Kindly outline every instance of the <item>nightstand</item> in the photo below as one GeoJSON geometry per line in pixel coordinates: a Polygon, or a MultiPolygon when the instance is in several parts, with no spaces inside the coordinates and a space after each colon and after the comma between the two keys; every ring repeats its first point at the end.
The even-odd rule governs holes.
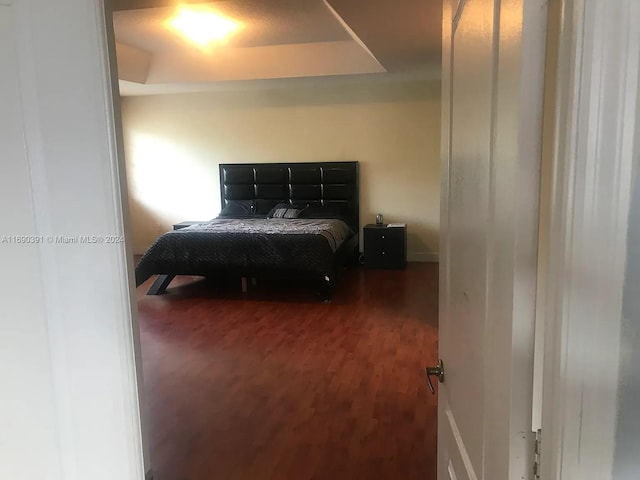
{"type": "Polygon", "coordinates": [[[177,230],[191,226],[196,224],[203,223],[203,221],[185,221],[175,224],[173,224],[173,230],[177,230]]]}
{"type": "Polygon", "coordinates": [[[368,268],[377,268],[400,269],[406,267],[406,254],[407,230],[406,226],[390,227],[386,224],[379,225],[375,224],[368,224],[363,227],[364,237],[364,266],[368,268]]]}

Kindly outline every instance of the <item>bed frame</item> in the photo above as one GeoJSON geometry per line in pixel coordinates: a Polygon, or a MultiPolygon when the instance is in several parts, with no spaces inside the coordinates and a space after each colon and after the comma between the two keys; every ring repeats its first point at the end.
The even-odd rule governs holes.
{"type": "MultiPolygon", "coordinates": [[[[309,204],[337,206],[345,213],[347,223],[356,234],[343,243],[335,254],[335,271],[339,272],[345,265],[358,263],[360,219],[359,210],[359,162],[316,162],[309,163],[226,164],[219,164],[221,205],[223,209],[230,201],[252,201],[256,206],[256,216],[264,216],[276,203],[285,202],[293,204],[309,204]]],[[[163,293],[173,278],[173,275],[159,275],[147,293],[152,295],[163,293]]],[[[330,299],[336,278],[319,278],[321,295],[325,300],[330,299]]],[[[252,276],[250,272],[239,272],[240,276],[252,276]]]]}

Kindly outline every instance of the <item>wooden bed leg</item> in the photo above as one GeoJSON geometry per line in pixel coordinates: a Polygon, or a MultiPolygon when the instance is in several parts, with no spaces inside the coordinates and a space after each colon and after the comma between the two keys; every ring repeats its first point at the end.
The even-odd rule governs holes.
{"type": "Polygon", "coordinates": [[[170,274],[167,275],[163,274],[159,274],[154,282],[147,292],[147,295],[160,295],[166,292],[166,289],[175,276],[176,275],[170,274]]]}
{"type": "Polygon", "coordinates": [[[247,277],[241,277],[242,291],[242,293],[246,293],[248,292],[247,283],[247,277]]]}

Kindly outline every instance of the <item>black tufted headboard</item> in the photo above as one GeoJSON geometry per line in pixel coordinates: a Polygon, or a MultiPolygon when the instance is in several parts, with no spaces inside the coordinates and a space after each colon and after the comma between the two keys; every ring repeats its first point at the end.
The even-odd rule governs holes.
{"type": "Polygon", "coordinates": [[[322,162],[320,163],[279,163],[257,164],[219,164],[220,178],[221,204],[224,209],[229,200],[253,200],[259,207],[259,213],[266,213],[278,202],[302,203],[340,206],[348,216],[349,225],[355,232],[359,232],[359,175],[358,162],[322,162]]]}

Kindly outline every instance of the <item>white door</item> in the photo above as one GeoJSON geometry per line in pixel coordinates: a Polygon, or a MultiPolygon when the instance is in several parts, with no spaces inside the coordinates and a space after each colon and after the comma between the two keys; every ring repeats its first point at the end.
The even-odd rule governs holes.
{"type": "Polygon", "coordinates": [[[443,165],[441,232],[440,356],[444,363],[445,379],[439,390],[439,442],[438,479],[465,479],[507,480],[531,477],[533,455],[531,425],[532,380],[541,123],[544,70],[546,2],[516,0],[497,2],[490,0],[445,0],[443,23],[443,135],[442,139],[443,165]]]}

